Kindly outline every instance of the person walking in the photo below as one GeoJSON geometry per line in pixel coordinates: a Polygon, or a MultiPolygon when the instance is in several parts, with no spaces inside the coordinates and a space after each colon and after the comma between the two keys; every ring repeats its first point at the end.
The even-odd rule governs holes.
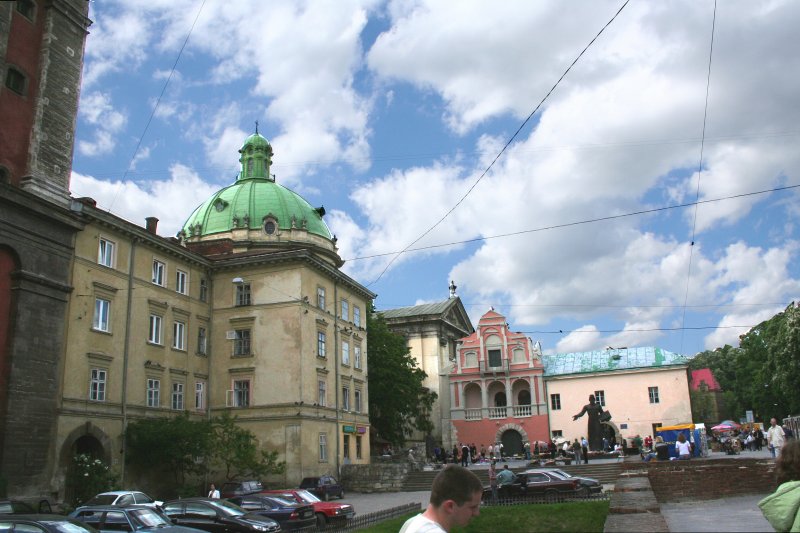
{"type": "Polygon", "coordinates": [[[770,422],[770,427],[767,431],[767,441],[772,457],[775,458],[779,457],[785,441],[785,434],[783,428],[777,424],[776,418],[772,418],[770,422]]]}
{"type": "Polygon", "coordinates": [[[576,464],[580,463],[582,459],[582,446],[576,437],[572,445],[572,451],[573,451],[576,464]]]}
{"type": "Polygon", "coordinates": [[[465,443],[463,443],[461,449],[461,466],[464,467],[468,467],[469,465],[469,459],[470,451],[469,446],[465,443]]]}
{"type": "Polygon", "coordinates": [[[401,528],[399,533],[448,533],[452,528],[457,526],[462,527],[467,525],[472,519],[480,514],[480,507],[483,488],[481,481],[473,472],[456,465],[449,465],[439,472],[433,481],[429,503],[425,511],[407,520],[401,528]]]}
{"type": "Polygon", "coordinates": [[[498,499],[498,484],[496,466],[496,461],[492,460],[489,469],[488,474],[488,478],[491,490],[492,498],[492,505],[496,504],[498,499]]]}
{"type": "Polygon", "coordinates": [[[582,453],[584,465],[589,463],[588,457],[589,447],[589,443],[585,437],[582,437],[581,439],[582,453]]]}

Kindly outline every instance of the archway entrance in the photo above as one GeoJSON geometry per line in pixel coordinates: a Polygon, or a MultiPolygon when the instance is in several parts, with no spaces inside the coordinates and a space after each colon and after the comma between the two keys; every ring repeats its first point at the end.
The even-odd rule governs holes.
{"type": "Polygon", "coordinates": [[[621,442],[621,435],[616,425],[612,422],[601,422],[602,437],[605,439],[604,443],[607,443],[609,448],[613,448],[614,444],[621,442]]]}
{"type": "Polygon", "coordinates": [[[74,451],[73,456],[81,454],[85,454],[93,459],[105,459],[105,452],[102,445],[98,439],[91,435],[84,435],[77,439],[74,444],[74,451]]]}
{"type": "Polygon", "coordinates": [[[504,432],[501,437],[501,441],[503,445],[503,452],[504,456],[522,454],[524,450],[523,447],[523,440],[521,434],[515,430],[509,429],[504,432]]]}

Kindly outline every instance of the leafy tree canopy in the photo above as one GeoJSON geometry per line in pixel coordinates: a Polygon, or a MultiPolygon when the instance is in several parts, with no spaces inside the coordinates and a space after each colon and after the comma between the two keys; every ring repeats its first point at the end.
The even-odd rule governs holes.
{"type": "Polygon", "coordinates": [[[236,424],[236,418],[226,413],[213,420],[213,450],[212,455],[214,462],[222,467],[226,480],[232,480],[238,478],[246,478],[259,479],[270,474],[283,472],[286,464],[277,460],[278,455],[276,451],[260,450],[255,437],[250,431],[241,427],[236,424]]]}
{"type": "Polygon", "coordinates": [[[371,305],[367,317],[367,327],[369,339],[368,362],[369,375],[368,379],[370,423],[379,436],[396,445],[402,446],[415,429],[428,434],[433,428],[430,413],[437,394],[424,387],[423,383],[427,375],[418,365],[412,356],[404,338],[390,331],[382,315],[375,313],[371,305]]]}

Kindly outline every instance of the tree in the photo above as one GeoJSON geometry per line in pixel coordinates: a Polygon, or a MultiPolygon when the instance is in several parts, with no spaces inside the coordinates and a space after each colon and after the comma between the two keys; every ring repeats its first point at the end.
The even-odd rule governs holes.
{"type": "Polygon", "coordinates": [[[278,453],[275,451],[259,450],[255,436],[250,431],[236,425],[236,418],[225,413],[219,417],[215,418],[212,423],[213,435],[213,445],[212,460],[221,466],[224,471],[225,479],[229,481],[239,477],[255,479],[259,479],[270,474],[284,473],[286,463],[277,461],[278,453]]]}
{"type": "Polygon", "coordinates": [[[204,420],[191,420],[186,412],[173,417],[139,419],[129,423],[126,433],[127,463],[149,470],[155,465],[172,475],[176,484],[182,487],[188,474],[199,474],[205,471],[204,459],[210,451],[211,433],[209,422],[204,420]]]}
{"type": "Polygon", "coordinates": [[[371,305],[367,317],[367,326],[369,342],[368,359],[369,414],[372,427],[379,436],[398,446],[402,446],[415,429],[429,434],[433,429],[430,413],[437,394],[424,387],[423,382],[428,376],[418,365],[412,356],[404,338],[390,331],[382,315],[375,313],[371,305]]]}

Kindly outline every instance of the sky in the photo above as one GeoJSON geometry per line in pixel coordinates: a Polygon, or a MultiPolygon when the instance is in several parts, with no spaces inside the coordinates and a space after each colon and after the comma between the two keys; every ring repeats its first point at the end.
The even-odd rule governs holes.
{"type": "Polygon", "coordinates": [[[549,353],[652,345],[687,355],[729,344],[800,297],[798,214],[800,210],[800,56],[797,52],[800,2],[789,0],[726,0],[715,7],[713,0],[657,2],[631,0],[559,82],[563,73],[623,5],[623,0],[518,1],[236,0],[152,0],[145,2],[104,0],[91,2],[71,186],[73,197],[92,196],[101,208],[142,226],[147,216],[159,217],[159,235],[174,236],[197,205],[236,179],[239,148],[256,127],[272,143],[275,180],[326,211],[325,221],[336,236],[345,271],[375,293],[377,310],[445,300],[451,279],[474,324],[492,307],[549,353]]]}

